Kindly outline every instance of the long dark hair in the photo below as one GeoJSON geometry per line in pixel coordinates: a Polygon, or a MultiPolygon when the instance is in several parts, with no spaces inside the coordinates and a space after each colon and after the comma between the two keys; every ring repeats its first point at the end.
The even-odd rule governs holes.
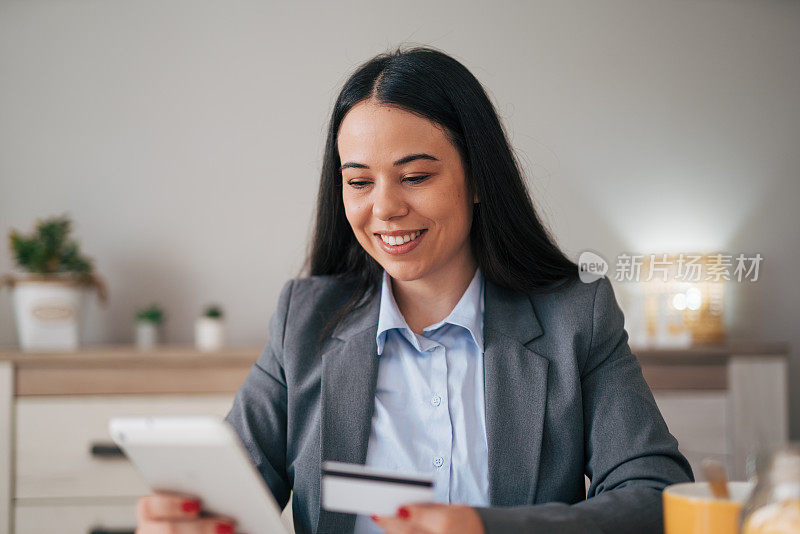
{"type": "Polygon", "coordinates": [[[349,110],[362,101],[370,99],[407,110],[442,126],[461,156],[469,189],[477,193],[480,203],[475,203],[470,238],[472,251],[486,279],[508,289],[526,293],[552,290],[577,277],[578,268],[558,247],[536,213],[517,162],[496,112],[481,84],[464,65],[441,51],[426,47],[416,47],[377,55],[359,67],[345,83],[336,100],[329,125],[317,201],[316,223],[304,269],[311,275],[329,275],[352,284],[351,298],[328,323],[320,337],[321,341],[333,325],[367,300],[379,287],[382,268],[359,244],[346,218],[342,197],[342,177],[337,142],[340,125],[349,110]]]}

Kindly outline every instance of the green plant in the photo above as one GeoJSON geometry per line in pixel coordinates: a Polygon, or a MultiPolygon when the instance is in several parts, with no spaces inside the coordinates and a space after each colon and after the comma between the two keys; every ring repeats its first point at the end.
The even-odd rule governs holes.
{"type": "Polygon", "coordinates": [[[147,321],[156,324],[162,324],[166,319],[166,314],[161,308],[161,307],[154,303],[149,306],[149,307],[141,309],[135,313],[137,321],[147,321]]]}
{"type": "Polygon", "coordinates": [[[210,318],[216,318],[221,319],[223,316],[223,312],[220,306],[215,304],[211,304],[205,307],[204,316],[210,318]]]}
{"type": "Polygon", "coordinates": [[[57,273],[71,273],[85,277],[91,276],[93,269],[92,260],[81,254],[79,244],[74,240],[70,240],[71,224],[70,218],[66,214],[59,217],[53,217],[38,221],[35,233],[28,235],[23,235],[13,228],[9,234],[10,245],[18,266],[32,273],[44,274],[57,273]]]}

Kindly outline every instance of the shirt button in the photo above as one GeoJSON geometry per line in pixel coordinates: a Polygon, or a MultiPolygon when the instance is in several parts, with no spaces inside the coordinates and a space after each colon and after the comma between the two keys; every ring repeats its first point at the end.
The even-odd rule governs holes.
{"type": "Polygon", "coordinates": [[[435,457],[433,460],[433,465],[437,468],[441,468],[444,462],[444,461],[442,457],[435,457]]]}
{"type": "Polygon", "coordinates": [[[437,394],[432,397],[430,402],[432,406],[437,407],[441,404],[442,400],[441,396],[437,394]]]}

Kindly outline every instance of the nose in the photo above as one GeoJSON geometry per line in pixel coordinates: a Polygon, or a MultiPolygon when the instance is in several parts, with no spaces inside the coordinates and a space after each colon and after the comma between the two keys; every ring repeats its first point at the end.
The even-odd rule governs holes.
{"type": "Polygon", "coordinates": [[[407,215],[408,211],[408,206],[400,189],[393,186],[392,184],[387,184],[385,182],[375,188],[372,208],[374,216],[382,220],[388,220],[395,217],[407,215]]]}

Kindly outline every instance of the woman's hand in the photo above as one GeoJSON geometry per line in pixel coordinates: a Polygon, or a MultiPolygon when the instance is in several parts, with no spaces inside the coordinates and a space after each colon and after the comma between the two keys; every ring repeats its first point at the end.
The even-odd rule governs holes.
{"type": "Polygon", "coordinates": [[[398,514],[394,517],[384,516],[373,516],[373,520],[388,534],[485,534],[483,524],[476,510],[470,506],[460,505],[432,504],[417,504],[403,506],[398,510],[398,514]]]}
{"type": "Polygon", "coordinates": [[[201,508],[199,500],[192,496],[166,493],[158,493],[140,498],[137,505],[137,525],[136,534],[160,534],[166,532],[177,534],[234,534],[234,523],[231,519],[214,516],[200,516],[201,508]]]}

